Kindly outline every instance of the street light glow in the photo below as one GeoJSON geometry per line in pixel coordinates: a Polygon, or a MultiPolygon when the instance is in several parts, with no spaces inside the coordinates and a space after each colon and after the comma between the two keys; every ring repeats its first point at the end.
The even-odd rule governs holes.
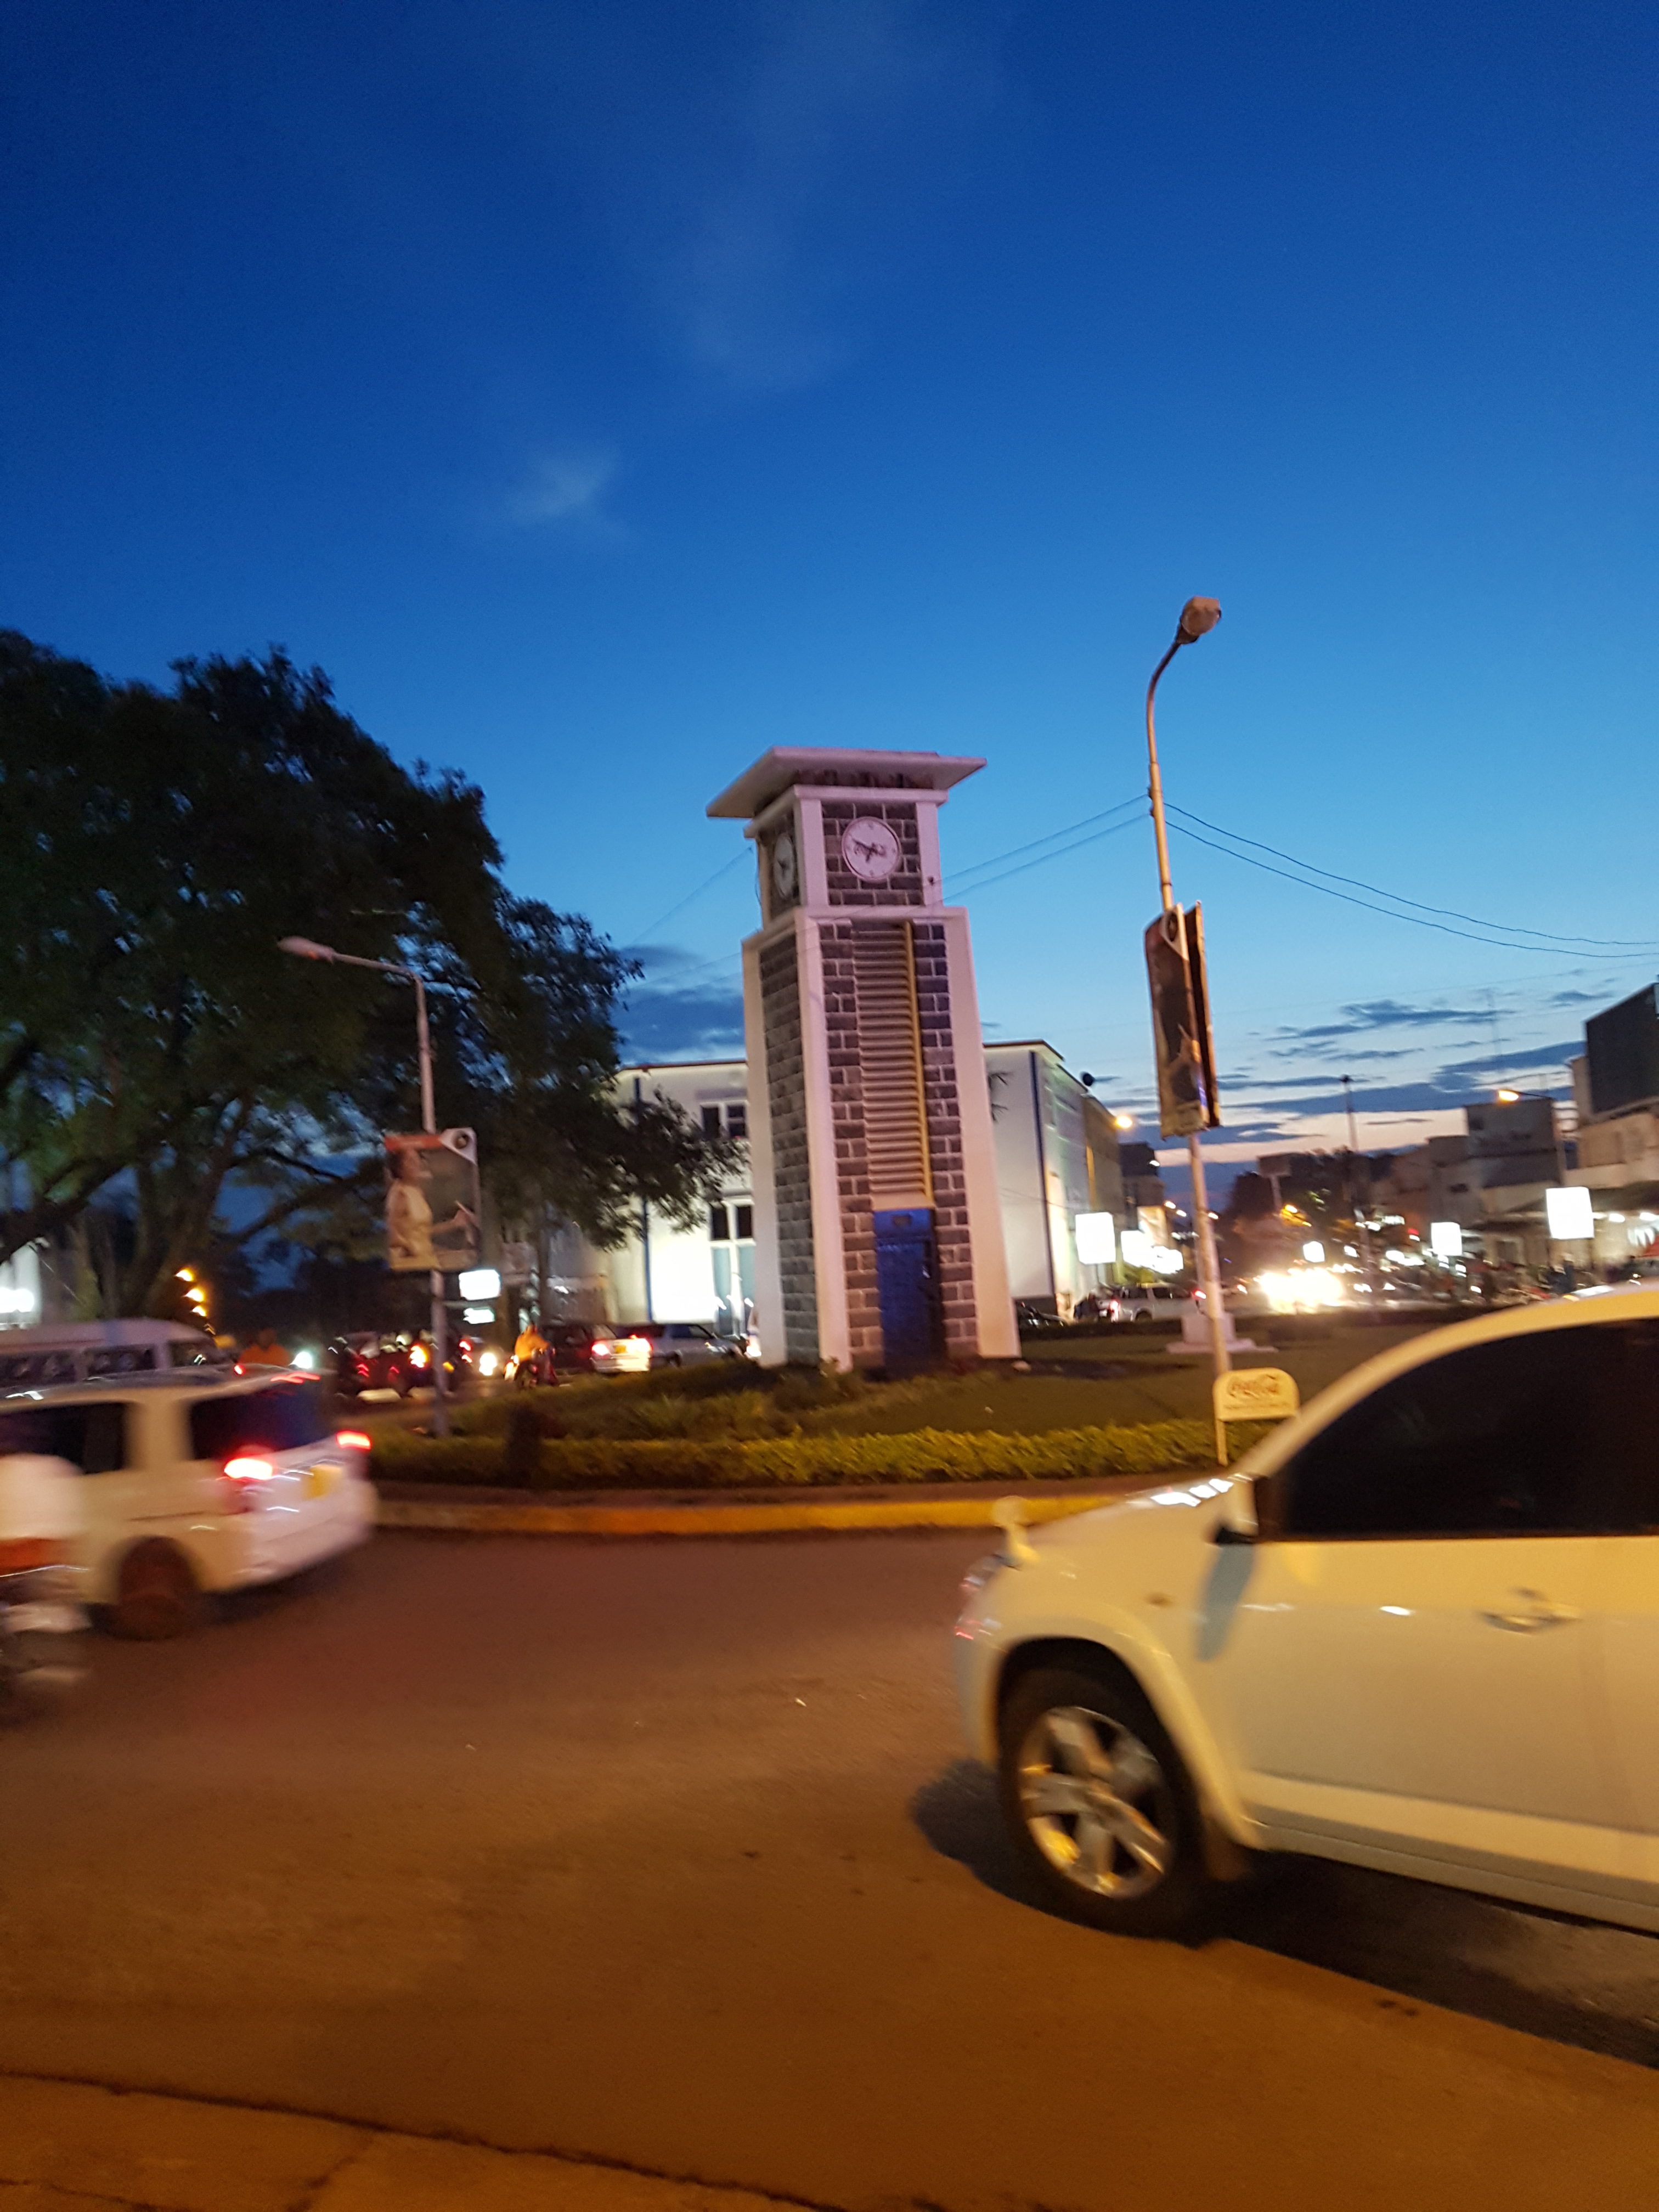
{"type": "Polygon", "coordinates": [[[1134,1116],[1123,1111],[1114,1115],[1113,1119],[1114,1126],[1120,1130],[1126,1131],[1135,1127],[1134,1116]]]}
{"type": "Polygon", "coordinates": [[[1498,1090],[1496,1095],[1497,1102],[1507,1104],[1519,1102],[1521,1095],[1517,1090],[1507,1087],[1502,1087],[1498,1090]]]}

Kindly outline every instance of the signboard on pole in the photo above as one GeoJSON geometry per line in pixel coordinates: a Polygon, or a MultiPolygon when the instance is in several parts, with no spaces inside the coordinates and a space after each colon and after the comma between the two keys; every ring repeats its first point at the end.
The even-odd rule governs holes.
{"type": "Polygon", "coordinates": [[[475,1132],[458,1127],[441,1132],[385,1135],[387,1256],[392,1273],[448,1272],[474,1267],[480,1250],[480,1190],[475,1132]]]}
{"type": "Polygon", "coordinates": [[[1194,906],[1190,914],[1175,906],[1148,927],[1144,938],[1152,1012],[1161,1133],[1164,1138],[1189,1135],[1220,1125],[1203,951],[1201,908],[1194,906]]]}

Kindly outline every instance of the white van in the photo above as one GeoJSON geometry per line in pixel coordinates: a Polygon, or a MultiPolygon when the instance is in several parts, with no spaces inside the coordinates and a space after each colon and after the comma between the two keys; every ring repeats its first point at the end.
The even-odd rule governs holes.
{"type": "Polygon", "coordinates": [[[118,1632],[144,1639],[179,1634],[199,1620],[205,1595],[278,1580],[364,1541],[373,1528],[376,1498],[366,1475],[371,1441],[365,1432],[333,1430],[319,1382],[283,1371],[240,1377],[231,1367],[133,1374],[0,1395],[0,1458],[11,1454],[62,1461],[82,1476],[83,1534],[73,1547],[84,1601],[106,1609],[118,1632]]]}
{"type": "Polygon", "coordinates": [[[210,1367],[234,1367],[234,1354],[222,1351],[205,1333],[185,1323],[139,1319],[47,1324],[0,1331],[0,1393],[112,1376],[210,1367]]]}

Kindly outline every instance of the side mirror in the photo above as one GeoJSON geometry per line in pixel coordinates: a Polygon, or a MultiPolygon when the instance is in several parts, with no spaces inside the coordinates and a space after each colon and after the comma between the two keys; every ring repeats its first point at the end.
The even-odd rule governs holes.
{"type": "Polygon", "coordinates": [[[1233,1479],[1222,1502],[1222,1510],[1212,1533],[1212,1541],[1218,1546],[1253,1545],[1259,1540],[1260,1532],[1254,1497],[1254,1486],[1248,1479],[1233,1479]]]}

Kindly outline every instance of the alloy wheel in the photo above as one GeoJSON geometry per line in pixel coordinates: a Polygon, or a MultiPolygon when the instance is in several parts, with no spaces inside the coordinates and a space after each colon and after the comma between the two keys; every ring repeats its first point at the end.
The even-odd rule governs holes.
{"type": "Polygon", "coordinates": [[[1165,1878],[1176,1857],[1177,1818],[1174,1796],[1158,1756],[1130,1729],[1104,1715],[1073,1705],[1049,1709],[1036,1717],[1021,1747],[1018,1772],[1018,1797],[1028,1831],[1048,1862],[1073,1884],[1093,1896],[1126,1901],[1148,1893],[1165,1878]]]}

